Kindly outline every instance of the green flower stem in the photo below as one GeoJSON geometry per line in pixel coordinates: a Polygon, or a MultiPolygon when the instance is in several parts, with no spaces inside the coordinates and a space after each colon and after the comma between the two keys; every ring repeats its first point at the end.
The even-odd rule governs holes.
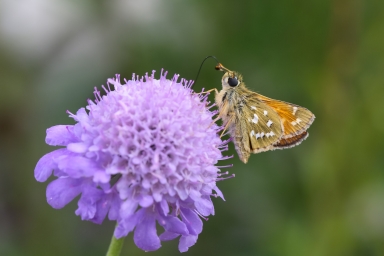
{"type": "Polygon", "coordinates": [[[108,251],[106,255],[109,256],[119,256],[123,245],[124,239],[125,237],[118,239],[113,235],[111,241],[108,251]]]}

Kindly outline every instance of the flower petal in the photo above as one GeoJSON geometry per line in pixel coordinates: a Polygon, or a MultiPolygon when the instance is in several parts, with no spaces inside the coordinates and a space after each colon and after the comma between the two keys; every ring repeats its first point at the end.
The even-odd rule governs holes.
{"type": "Polygon", "coordinates": [[[43,182],[47,180],[52,173],[53,169],[57,168],[57,165],[54,159],[61,156],[67,152],[67,150],[63,148],[64,149],[59,149],[51,152],[43,156],[38,162],[35,168],[34,173],[35,179],[40,182],[43,182]]]}
{"type": "Polygon", "coordinates": [[[189,209],[185,208],[180,208],[182,214],[181,214],[183,221],[186,225],[191,235],[197,235],[202,232],[202,228],[203,224],[202,221],[198,215],[193,211],[189,209]]]}
{"type": "Polygon", "coordinates": [[[122,203],[117,192],[115,191],[111,193],[110,202],[110,209],[108,215],[109,220],[117,220],[119,216],[119,210],[121,206],[122,203]]]}
{"type": "Polygon", "coordinates": [[[134,241],[137,246],[143,250],[148,251],[153,251],[159,249],[161,246],[160,240],[157,234],[156,229],[156,222],[155,217],[151,214],[146,214],[142,220],[136,227],[135,231],[134,232],[134,241]]]}
{"type": "Polygon", "coordinates": [[[69,143],[73,142],[77,142],[78,140],[74,134],[73,131],[73,125],[57,125],[47,129],[46,134],[47,132],[46,138],[45,140],[48,145],[55,146],[65,146],[69,143]]]}
{"type": "Polygon", "coordinates": [[[187,236],[182,236],[180,239],[178,248],[180,252],[184,252],[188,251],[189,247],[193,246],[196,243],[198,236],[194,236],[191,235],[187,236]]]}
{"type": "Polygon", "coordinates": [[[159,236],[159,237],[161,241],[167,241],[172,240],[178,237],[179,236],[181,235],[176,233],[166,231],[159,236]]]}
{"type": "Polygon", "coordinates": [[[85,153],[88,149],[88,145],[85,143],[79,142],[75,142],[77,143],[70,143],[67,145],[67,149],[72,152],[77,153],[85,153]]]}
{"type": "Polygon", "coordinates": [[[114,233],[113,235],[118,239],[119,239],[128,235],[129,232],[126,230],[122,222],[122,221],[118,222],[117,223],[117,224],[115,228],[114,233]]]}
{"type": "Polygon", "coordinates": [[[76,215],[80,215],[82,220],[89,220],[97,224],[101,224],[105,218],[108,212],[110,205],[110,195],[106,194],[101,190],[90,186],[85,187],[87,188],[83,188],[83,192],[81,197],[78,203],[79,208],[75,211],[76,215]]]}
{"type": "Polygon", "coordinates": [[[65,172],[68,175],[73,178],[89,177],[93,176],[96,172],[102,170],[97,165],[94,160],[80,156],[68,156],[68,157],[60,159],[58,163],[58,168],[65,172]]]}
{"type": "Polygon", "coordinates": [[[77,111],[76,115],[70,115],[70,117],[74,118],[74,120],[79,122],[80,123],[87,122],[89,118],[87,112],[86,113],[85,108],[81,108],[77,111]]]}
{"type": "Polygon", "coordinates": [[[137,223],[138,223],[142,220],[146,210],[147,209],[143,208],[139,210],[134,214],[133,214],[126,218],[118,220],[118,222],[117,227],[116,227],[114,232],[114,236],[119,239],[120,238],[126,236],[136,227],[137,223]]]}
{"type": "Polygon", "coordinates": [[[62,178],[58,178],[50,183],[47,188],[46,195],[47,201],[54,209],[59,209],[63,207],[71,201],[77,196],[81,193],[83,181],[82,179],[62,178]]]}
{"type": "Polygon", "coordinates": [[[142,195],[139,202],[140,206],[145,208],[151,206],[153,203],[153,197],[149,195],[142,195]]]}
{"type": "Polygon", "coordinates": [[[172,216],[167,216],[165,217],[159,217],[159,224],[164,227],[165,230],[170,232],[179,234],[184,235],[188,235],[189,233],[187,228],[184,222],[182,222],[179,218],[172,216]]]}
{"type": "Polygon", "coordinates": [[[196,200],[194,204],[196,208],[197,211],[204,216],[214,215],[214,209],[213,204],[211,200],[208,196],[203,196],[198,200],[196,200]]]}
{"type": "Polygon", "coordinates": [[[99,183],[108,183],[110,181],[111,175],[108,174],[102,171],[96,171],[94,174],[93,178],[93,182],[97,183],[101,182],[99,183]]]}
{"type": "Polygon", "coordinates": [[[123,176],[117,181],[116,186],[117,189],[119,193],[121,199],[123,199],[123,200],[128,198],[132,198],[133,196],[133,187],[126,177],[127,176],[123,176]]]}
{"type": "Polygon", "coordinates": [[[212,189],[217,193],[218,196],[222,198],[222,200],[226,201],[225,200],[224,196],[221,190],[216,186],[212,189]]]}
{"type": "Polygon", "coordinates": [[[125,218],[130,216],[136,211],[138,204],[138,202],[134,200],[126,200],[122,203],[121,207],[120,212],[121,217],[125,218]]]}
{"type": "Polygon", "coordinates": [[[163,215],[167,215],[169,212],[169,206],[167,201],[166,200],[162,200],[159,205],[160,206],[159,209],[161,212],[159,212],[163,215]]]}

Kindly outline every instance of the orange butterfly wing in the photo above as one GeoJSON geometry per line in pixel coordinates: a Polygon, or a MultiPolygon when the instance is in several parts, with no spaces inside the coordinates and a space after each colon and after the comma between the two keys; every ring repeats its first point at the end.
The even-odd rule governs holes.
{"type": "Polygon", "coordinates": [[[263,102],[270,107],[275,110],[281,119],[281,121],[284,131],[283,135],[278,143],[274,144],[275,147],[280,148],[285,148],[292,147],[300,143],[309,136],[306,130],[307,130],[313,122],[315,118],[314,114],[306,108],[293,104],[286,102],[272,99],[258,94],[257,97],[263,102]]]}

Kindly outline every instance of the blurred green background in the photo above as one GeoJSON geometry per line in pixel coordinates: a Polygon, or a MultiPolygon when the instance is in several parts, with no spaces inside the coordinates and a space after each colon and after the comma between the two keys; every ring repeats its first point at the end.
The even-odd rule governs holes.
{"type": "MultiPolygon", "coordinates": [[[[73,213],[77,207],[76,200],[61,210],[54,210],[46,203],[45,192],[47,184],[34,181],[33,170],[39,158],[53,149],[44,143],[46,129],[57,124],[74,124],[65,111],[73,112],[86,105],[86,98],[93,98],[93,88],[103,84],[117,73],[129,79],[135,73],[140,75],[163,68],[171,74],[178,73],[184,78],[194,79],[201,61],[208,55],[214,55],[227,67],[241,72],[247,85],[252,89],[267,96],[301,105],[311,110],[316,116],[309,138],[299,146],[292,149],[252,155],[247,165],[242,164],[236,156],[221,164],[234,163],[229,171],[236,174],[236,178],[219,182],[227,201],[214,199],[216,214],[207,221],[197,243],[184,255],[316,255],[384,255],[384,0],[345,0],[237,1],[181,1],[143,0],[129,1],[1,0],[0,8],[0,255],[105,255],[115,224],[106,220],[101,226],[82,221],[73,213]]],[[[213,69],[215,62],[209,59],[203,68],[195,90],[220,88],[221,73],[213,69]]],[[[131,233],[125,241],[122,255],[149,255],[135,247],[131,233]]],[[[150,255],[179,255],[176,241],[162,243],[163,247],[150,255]]],[[[228,154],[235,153],[231,144],[228,154]]]]}

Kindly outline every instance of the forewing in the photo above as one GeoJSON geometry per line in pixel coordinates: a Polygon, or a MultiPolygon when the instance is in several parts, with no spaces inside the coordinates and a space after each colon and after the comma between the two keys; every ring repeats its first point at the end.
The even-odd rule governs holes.
{"type": "Polygon", "coordinates": [[[247,135],[248,139],[243,139],[244,144],[248,143],[250,152],[255,153],[266,151],[273,149],[273,145],[279,141],[283,134],[283,130],[280,119],[279,115],[270,107],[254,97],[248,97],[246,103],[243,108],[243,114],[241,119],[236,121],[241,122],[242,133],[247,135]]]}
{"type": "Polygon", "coordinates": [[[257,93],[257,98],[264,103],[270,107],[279,115],[281,122],[283,126],[284,132],[282,139],[287,139],[296,137],[301,138],[300,142],[305,139],[307,135],[303,137],[298,135],[302,135],[309,127],[313,122],[315,117],[313,113],[307,109],[303,107],[293,104],[268,98],[257,93]]]}

